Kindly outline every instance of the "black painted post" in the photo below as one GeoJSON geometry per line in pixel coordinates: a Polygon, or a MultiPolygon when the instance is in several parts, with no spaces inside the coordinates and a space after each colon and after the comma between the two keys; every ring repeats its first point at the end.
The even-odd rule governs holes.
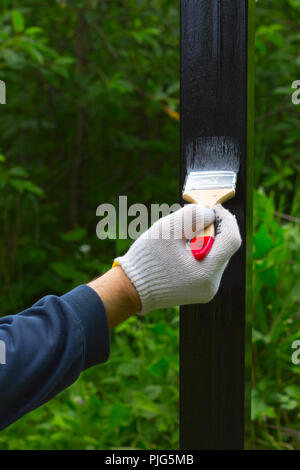
{"type": "Polygon", "coordinates": [[[249,415],[249,346],[249,320],[251,304],[252,169],[253,134],[253,46],[254,0],[181,0],[181,188],[186,174],[186,147],[191,140],[204,136],[231,136],[239,141],[241,152],[241,163],[238,179],[236,197],[225,206],[237,216],[243,242],[242,247],[232,259],[224,275],[219,292],[215,299],[207,305],[189,306],[181,309],[180,332],[180,360],[181,374],[180,393],[181,397],[180,412],[181,449],[242,449],[245,445],[245,432],[249,415]]]}

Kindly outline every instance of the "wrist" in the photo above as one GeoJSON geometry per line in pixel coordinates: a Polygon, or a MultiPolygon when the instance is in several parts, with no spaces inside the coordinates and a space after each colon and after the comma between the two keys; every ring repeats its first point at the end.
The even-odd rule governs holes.
{"type": "Polygon", "coordinates": [[[123,270],[120,266],[116,266],[100,277],[92,281],[88,285],[100,296],[105,308],[110,329],[114,327],[134,314],[139,312],[142,308],[139,296],[134,286],[123,270]]]}

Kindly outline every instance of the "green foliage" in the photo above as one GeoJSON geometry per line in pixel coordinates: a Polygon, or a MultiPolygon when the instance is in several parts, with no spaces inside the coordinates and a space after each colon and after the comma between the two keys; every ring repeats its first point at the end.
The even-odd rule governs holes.
{"type": "Polygon", "coordinates": [[[179,420],[178,407],[178,374],[179,370],[178,349],[178,310],[155,312],[151,317],[142,322],[136,317],[132,317],[125,323],[116,328],[112,336],[111,355],[109,362],[102,366],[95,367],[84,372],[80,378],[74,385],[47,404],[19,420],[0,435],[0,449],[111,449],[115,448],[138,449],[166,449],[178,447],[178,424],[179,420]]]}
{"type": "MultiPolygon", "coordinates": [[[[0,122],[0,222],[0,297],[3,314],[15,313],[48,293],[61,294],[108,269],[114,256],[128,249],[127,240],[99,241],[96,237],[96,207],[103,202],[118,203],[118,195],[128,194],[130,202],[175,202],[178,198],[179,150],[179,2],[164,0],[113,2],[94,0],[62,1],[44,0],[42,15],[34,0],[19,1],[2,0],[0,10],[0,79],[7,83],[7,105],[1,107],[0,122]]],[[[292,82],[299,79],[299,0],[257,2],[256,69],[256,131],[255,200],[253,346],[252,443],[254,448],[281,449],[300,448],[299,435],[295,430],[300,416],[299,366],[291,364],[292,342],[300,338],[299,281],[300,226],[296,219],[300,212],[299,107],[291,104],[292,82]]],[[[24,417],[0,434],[0,449],[105,449],[109,448],[172,449],[178,448],[178,310],[156,312],[144,318],[132,318],[112,332],[111,358],[107,364],[85,371],[74,385],[47,404],[24,417]]]]}
{"type": "Polygon", "coordinates": [[[299,283],[300,265],[300,227],[299,223],[300,195],[299,106],[292,105],[292,83],[299,78],[298,72],[300,59],[299,52],[299,1],[290,0],[286,2],[275,1],[267,5],[263,2],[257,3],[256,62],[256,146],[255,171],[256,187],[260,188],[255,194],[254,259],[253,353],[252,440],[254,448],[281,449],[300,449],[300,435],[296,430],[300,415],[299,394],[299,366],[292,364],[292,343],[300,337],[299,283]]]}
{"type": "MultiPolygon", "coordinates": [[[[178,6],[167,0],[112,2],[93,0],[70,2],[45,0],[42,15],[33,0],[18,2],[7,0],[0,4],[0,78],[7,83],[7,105],[1,108],[0,175],[1,198],[0,269],[1,274],[0,295],[3,314],[15,313],[48,293],[61,294],[108,269],[115,254],[128,248],[128,240],[100,241],[96,239],[96,207],[105,201],[118,205],[118,195],[128,194],[130,202],[174,202],[178,197],[178,122],[179,90],[178,73],[179,29],[178,6]]],[[[67,449],[123,447],[149,449],[178,447],[178,310],[161,313],[157,312],[145,319],[132,318],[112,334],[110,359],[107,364],[86,371],[74,385],[44,406],[21,419],[0,435],[0,449],[67,449]]]]}
{"type": "Polygon", "coordinates": [[[268,196],[261,190],[255,193],[254,271],[253,340],[253,370],[252,417],[254,421],[253,440],[259,447],[279,449],[299,448],[299,436],[293,431],[300,416],[300,402],[297,398],[300,392],[299,379],[300,371],[299,366],[292,364],[292,345],[295,340],[300,338],[299,282],[300,268],[300,225],[282,224],[280,218],[275,216],[275,195],[268,196]]]}
{"type": "Polygon", "coordinates": [[[276,191],[277,195],[276,200],[278,209],[287,210],[289,214],[294,215],[299,214],[299,196],[295,197],[295,188],[299,188],[300,178],[300,151],[298,143],[299,117],[299,106],[293,105],[291,98],[293,92],[292,85],[293,81],[299,79],[299,65],[300,59],[299,52],[300,36],[297,32],[299,28],[299,7],[296,1],[283,2],[276,0],[267,6],[261,1],[257,6],[256,61],[256,157],[255,168],[256,186],[262,184],[265,189],[269,191],[276,191]]]}

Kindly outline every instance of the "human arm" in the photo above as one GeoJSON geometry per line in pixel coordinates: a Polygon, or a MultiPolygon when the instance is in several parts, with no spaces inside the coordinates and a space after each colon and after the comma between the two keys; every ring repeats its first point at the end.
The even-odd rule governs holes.
{"type": "Polygon", "coordinates": [[[16,315],[0,318],[0,340],[5,344],[6,364],[0,364],[0,431],[25,414],[46,402],[75,381],[83,370],[106,361],[109,355],[109,330],[136,312],[144,314],[155,308],[161,308],[187,304],[208,302],[217,292],[221,278],[230,258],[239,247],[241,242],[236,220],[229,212],[220,207],[216,208],[219,228],[213,248],[205,260],[198,262],[187,248],[186,240],[179,223],[183,214],[193,218],[198,215],[204,225],[212,223],[216,217],[211,210],[190,205],[180,211],[160,220],[148,231],[148,235],[169,224],[172,235],[179,228],[178,238],[170,239],[153,238],[145,236],[136,241],[125,255],[117,259],[119,266],[113,268],[103,275],[84,286],[80,286],[61,297],[53,296],[46,296],[28,309],[16,315]]]}

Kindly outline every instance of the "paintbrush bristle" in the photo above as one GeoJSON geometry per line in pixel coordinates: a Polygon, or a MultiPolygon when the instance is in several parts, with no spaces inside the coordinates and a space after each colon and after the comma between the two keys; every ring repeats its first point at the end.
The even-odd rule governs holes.
{"type": "Polygon", "coordinates": [[[217,136],[211,137],[201,137],[193,140],[188,143],[185,149],[187,172],[196,171],[217,171],[222,170],[231,171],[238,173],[240,162],[240,147],[237,141],[233,137],[217,136]]]}

